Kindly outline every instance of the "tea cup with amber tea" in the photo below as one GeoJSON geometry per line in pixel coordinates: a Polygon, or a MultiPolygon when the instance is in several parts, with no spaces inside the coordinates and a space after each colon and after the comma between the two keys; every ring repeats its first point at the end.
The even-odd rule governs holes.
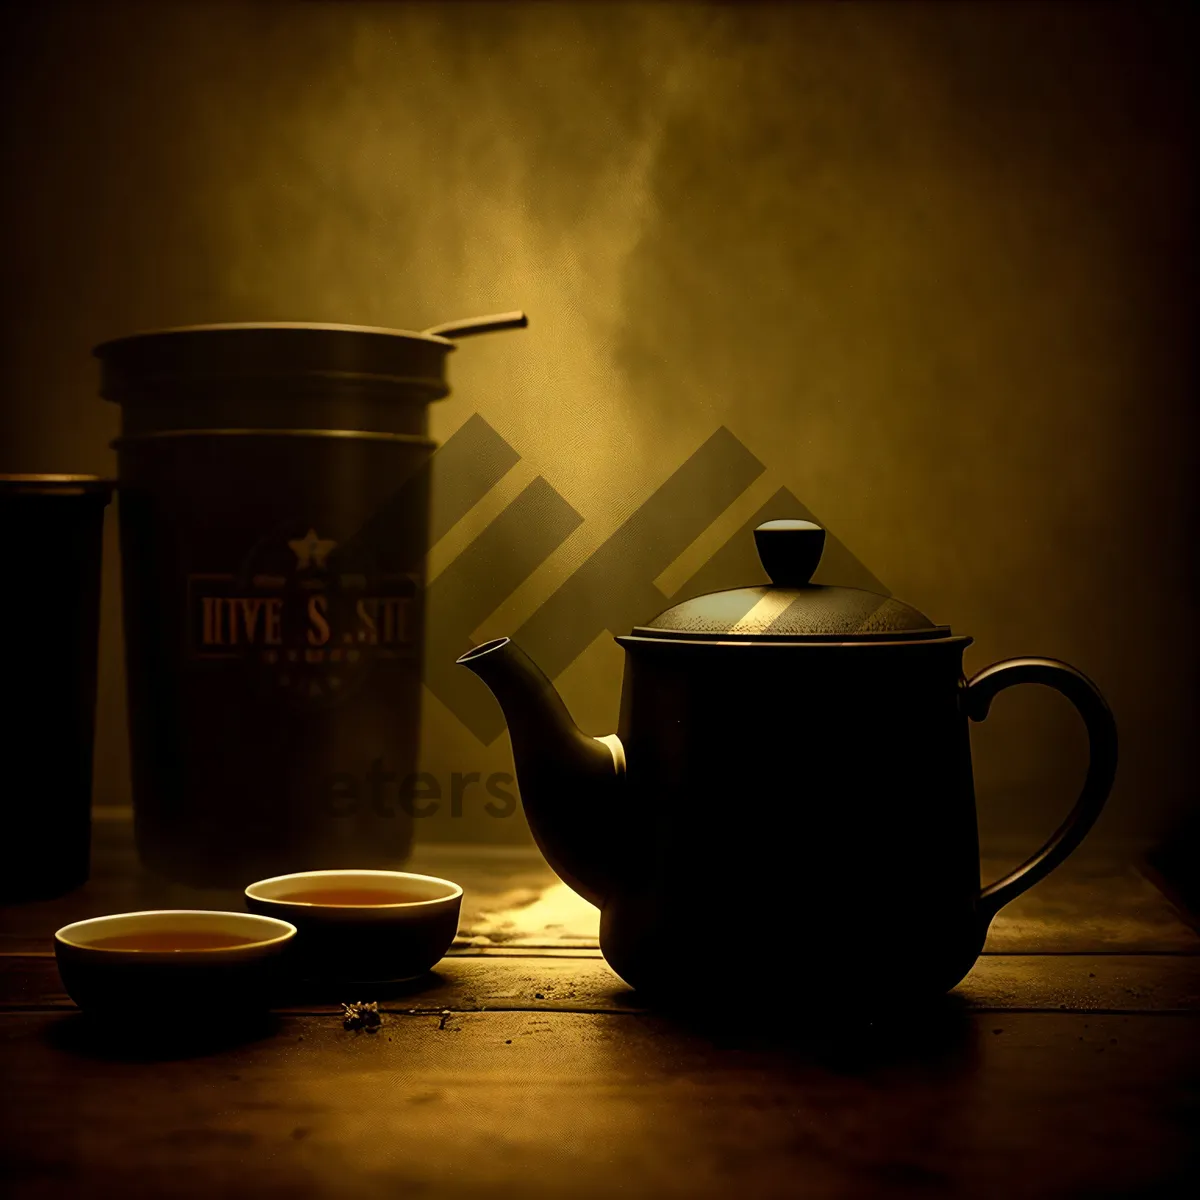
{"type": "Polygon", "coordinates": [[[188,910],[154,910],[97,917],[62,926],[54,935],[55,957],[65,990],[81,1009],[156,1023],[187,1011],[223,1016],[268,1008],[278,996],[284,952],[297,934],[294,925],[271,916],[231,912],[188,910]]]}
{"type": "Polygon", "coordinates": [[[246,903],[252,912],[283,919],[299,930],[290,958],[297,976],[312,981],[398,983],[416,979],[427,973],[447,952],[457,932],[463,892],[458,884],[434,877],[398,871],[343,869],[299,872],[258,881],[245,889],[246,903]]]}

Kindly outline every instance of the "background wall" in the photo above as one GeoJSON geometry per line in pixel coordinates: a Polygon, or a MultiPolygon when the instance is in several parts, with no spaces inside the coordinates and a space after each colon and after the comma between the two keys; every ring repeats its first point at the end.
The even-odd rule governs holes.
{"type": "MultiPolygon", "coordinates": [[[[1184,60],[1189,6],[1050,4],[58,4],[4,10],[2,470],[113,471],[117,412],[97,399],[92,344],[140,328],[211,321],[308,320],[418,327],[474,313],[525,307],[531,329],[466,344],[451,360],[454,394],[433,415],[439,439],[479,412],[522,456],[519,465],[432,553],[435,574],[531,479],[542,474],[585,519],[571,537],[474,632],[479,638],[514,629],[699,445],[724,424],[767,469],[664,575],[668,595],[782,486],[791,490],[895,593],[975,638],[968,669],[1011,654],[1045,654],[1075,662],[1109,695],[1124,737],[1118,792],[1102,827],[1109,836],[1150,834],[1190,802],[1189,754],[1196,721],[1192,301],[1194,186],[1184,60]]],[[[1035,689],[1004,695],[974,739],[984,834],[1032,840],[1055,826],[1082,771],[1083,738],[1066,703],[1035,689]]],[[[114,540],[106,569],[96,801],[129,802],[114,540]]],[[[584,728],[602,733],[614,723],[622,655],[604,634],[559,679],[584,728]]],[[[430,771],[505,769],[507,739],[484,746],[434,697],[428,696],[425,760],[430,771]]],[[[427,821],[423,836],[523,839],[524,825],[469,809],[460,821],[427,821]]]]}

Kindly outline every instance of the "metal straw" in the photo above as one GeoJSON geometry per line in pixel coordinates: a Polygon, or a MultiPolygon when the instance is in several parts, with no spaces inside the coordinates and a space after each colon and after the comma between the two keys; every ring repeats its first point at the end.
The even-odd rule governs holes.
{"type": "Polygon", "coordinates": [[[512,328],[522,328],[528,326],[528,318],[524,312],[515,311],[507,313],[471,318],[438,325],[425,330],[425,334],[454,339],[512,328]]]}

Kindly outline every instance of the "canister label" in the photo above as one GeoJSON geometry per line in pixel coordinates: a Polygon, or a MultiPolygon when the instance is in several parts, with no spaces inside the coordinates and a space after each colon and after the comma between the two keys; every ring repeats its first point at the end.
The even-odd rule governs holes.
{"type": "Polygon", "coordinates": [[[292,536],[269,537],[258,544],[239,570],[227,573],[194,572],[188,575],[188,658],[194,661],[245,663],[282,698],[304,706],[323,706],[351,692],[369,668],[382,663],[412,660],[419,655],[417,620],[418,578],[410,572],[380,570],[376,564],[336,554],[338,541],[314,527],[292,536]]]}

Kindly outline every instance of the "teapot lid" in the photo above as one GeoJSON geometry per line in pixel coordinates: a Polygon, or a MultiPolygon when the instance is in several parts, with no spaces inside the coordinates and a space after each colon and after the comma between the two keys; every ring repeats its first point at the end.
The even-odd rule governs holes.
{"type": "Polygon", "coordinates": [[[698,596],[667,609],[646,624],[633,629],[633,635],[669,640],[832,641],[902,641],[949,637],[949,626],[938,626],[917,609],[894,598],[859,588],[821,585],[810,582],[824,549],[825,529],[804,520],[772,520],[758,526],[754,532],[759,558],[772,584],[737,588],[698,596]]]}

